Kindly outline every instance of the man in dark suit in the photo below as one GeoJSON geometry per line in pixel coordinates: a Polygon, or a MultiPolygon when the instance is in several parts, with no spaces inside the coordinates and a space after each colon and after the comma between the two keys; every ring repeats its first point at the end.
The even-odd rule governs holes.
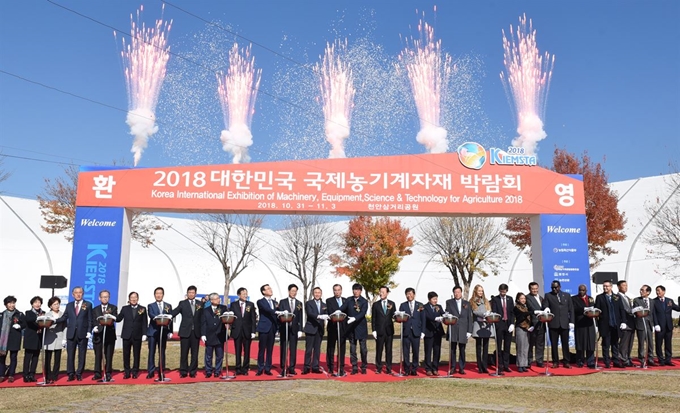
{"type": "Polygon", "coordinates": [[[172,337],[172,321],[168,326],[163,328],[163,337],[160,333],[161,327],[157,326],[154,317],[163,314],[172,315],[172,306],[168,303],[163,301],[164,295],[164,289],[158,286],[154,291],[155,301],[147,306],[148,315],[150,320],[147,330],[148,350],[148,360],[147,379],[152,379],[156,370],[155,359],[156,347],[160,347],[160,356],[162,359],[162,366],[157,367],[159,372],[166,370],[166,353],[167,340],[172,337]]]}
{"type": "Polygon", "coordinates": [[[405,295],[407,300],[400,305],[399,311],[408,313],[410,317],[407,322],[403,323],[403,338],[402,349],[404,361],[404,372],[408,375],[417,376],[417,369],[419,362],[419,348],[420,340],[425,337],[423,330],[425,322],[424,306],[415,300],[415,290],[409,287],[405,291],[405,295]]]}
{"type": "Polygon", "coordinates": [[[575,315],[575,325],[574,330],[577,365],[580,369],[585,365],[590,368],[596,368],[595,363],[594,354],[596,342],[596,328],[593,320],[584,314],[586,307],[595,307],[595,299],[587,295],[587,285],[581,284],[578,288],[578,294],[572,297],[575,315]]]}
{"type": "MultiPolygon", "coordinates": [[[[339,323],[332,322],[328,324],[327,345],[326,358],[327,362],[327,366],[330,374],[335,375],[334,371],[335,363],[335,354],[336,348],[339,343],[339,355],[338,353],[339,364],[337,367],[337,376],[345,376],[344,364],[345,360],[346,348],[345,330],[347,326],[347,319],[339,323]],[[338,333],[339,326],[339,335],[338,333]]],[[[330,316],[342,307],[346,300],[342,295],[342,286],[336,283],[333,287],[333,296],[326,300],[327,311],[330,316]]]]}
{"type": "Polygon", "coordinates": [[[220,296],[216,293],[212,293],[209,297],[211,305],[202,311],[202,323],[201,330],[203,333],[201,339],[205,345],[205,377],[210,378],[211,376],[220,377],[224,353],[224,345],[226,341],[226,329],[220,318],[228,310],[225,305],[220,304],[220,296]],[[213,355],[216,357],[213,366],[213,355]]]}
{"type": "Polygon", "coordinates": [[[631,359],[633,340],[635,325],[635,316],[632,312],[633,304],[633,299],[627,296],[628,286],[626,280],[620,280],[617,282],[618,294],[625,313],[625,318],[622,322],[621,326],[621,330],[619,334],[620,339],[619,344],[619,351],[621,363],[627,367],[633,367],[632,359],[631,359]]]}
{"type": "Polygon", "coordinates": [[[428,292],[428,303],[424,305],[425,321],[423,330],[424,336],[425,358],[425,363],[426,375],[431,376],[439,376],[438,370],[441,354],[441,343],[444,332],[442,324],[442,316],[444,311],[438,303],[438,296],[436,292],[428,292]]]}
{"type": "Polygon", "coordinates": [[[257,331],[259,335],[258,346],[258,368],[256,376],[264,374],[271,375],[273,349],[274,345],[276,332],[278,328],[277,309],[278,303],[272,297],[272,289],[267,283],[260,288],[263,298],[257,301],[257,305],[259,313],[259,320],[257,326],[257,331]]]}
{"type": "Polygon", "coordinates": [[[121,337],[123,340],[123,349],[124,379],[129,379],[131,376],[136,379],[139,373],[141,343],[146,340],[145,330],[147,326],[148,318],[146,308],[138,304],[139,295],[135,291],[128,294],[128,305],[122,307],[117,318],[117,322],[123,322],[121,337]],[[133,361],[131,369],[130,361],[131,348],[133,361]]]}
{"type": "Polygon", "coordinates": [[[672,355],[672,343],[673,327],[672,310],[680,311],[680,306],[674,303],[672,299],[665,297],[665,287],[661,285],[655,288],[657,297],[653,300],[653,310],[656,323],[654,329],[655,329],[656,351],[659,364],[671,366],[675,365],[671,362],[672,355]]]}
{"type": "Polygon", "coordinates": [[[492,297],[491,302],[492,311],[501,315],[501,320],[495,325],[496,341],[496,351],[501,348],[501,352],[498,356],[500,366],[497,366],[504,372],[510,372],[509,364],[510,350],[514,328],[515,318],[513,310],[514,308],[514,301],[511,296],[507,296],[508,285],[503,283],[499,285],[499,295],[492,297]]]}
{"type": "Polygon", "coordinates": [[[247,300],[248,294],[247,289],[241,287],[236,291],[239,299],[231,303],[229,309],[236,317],[234,323],[230,326],[231,337],[234,341],[236,355],[235,374],[239,375],[248,375],[248,371],[250,367],[250,350],[252,342],[256,335],[257,315],[254,303],[247,300]]]}
{"type": "Polygon", "coordinates": [[[652,301],[649,297],[652,288],[648,285],[643,285],[640,290],[641,295],[633,300],[633,314],[638,309],[646,309],[650,310],[648,316],[641,318],[636,317],[635,322],[635,328],[637,333],[638,345],[638,356],[641,366],[655,366],[653,359],[653,347],[654,349],[653,336],[654,327],[656,324],[655,313],[652,307],[652,301]],[[644,348],[646,345],[646,354],[644,348]]]}
{"type": "Polygon", "coordinates": [[[321,343],[324,332],[324,321],[329,319],[327,312],[327,305],[321,300],[322,294],[322,290],[318,287],[313,288],[313,299],[305,302],[305,310],[307,317],[304,330],[306,340],[305,357],[303,370],[302,374],[308,374],[310,371],[314,373],[321,373],[320,364],[320,353],[321,343]]]}
{"type": "Polygon", "coordinates": [[[603,284],[603,293],[596,296],[595,307],[601,310],[598,322],[598,326],[599,334],[602,339],[602,349],[605,368],[610,368],[612,359],[614,367],[621,368],[626,368],[621,362],[619,351],[619,332],[622,323],[625,323],[626,317],[619,294],[613,294],[611,281],[605,281],[603,284]]]}
{"type": "Polygon", "coordinates": [[[462,289],[459,285],[453,288],[454,298],[446,301],[446,313],[456,316],[458,319],[455,325],[448,327],[447,336],[450,341],[450,350],[451,370],[448,374],[454,374],[456,369],[456,351],[458,350],[459,354],[458,365],[458,372],[462,375],[466,374],[464,369],[466,360],[465,356],[466,346],[467,342],[472,335],[473,327],[473,317],[469,302],[462,298],[462,289]]]}
{"type": "Polygon", "coordinates": [[[298,339],[302,336],[302,302],[296,299],[298,288],[296,284],[290,284],[288,287],[289,296],[279,302],[278,311],[291,313],[295,314],[293,320],[289,323],[280,323],[279,331],[280,343],[280,363],[282,371],[280,375],[285,376],[286,374],[295,375],[296,371],[295,372],[298,339]],[[287,329],[288,336],[286,336],[286,324],[288,324],[287,329]],[[285,359],[288,352],[288,360],[285,359]],[[287,372],[283,370],[287,368],[287,372]]]}
{"type": "Polygon", "coordinates": [[[394,325],[393,318],[396,311],[396,304],[387,298],[390,291],[388,286],[381,286],[379,290],[379,297],[381,298],[372,305],[372,334],[376,341],[376,354],[375,359],[376,373],[380,374],[382,371],[382,355],[384,349],[385,355],[385,365],[387,374],[392,374],[392,356],[394,332],[394,325]]]}
{"type": "Polygon", "coordinates": [[[551,283],[551,293],[547,294],[544,301],[544,307],[551,310],[555,317],[548,324],[549,331],[552,348],[553,368],[557,368],[559,364],[558,339],[561,339],[562,350],[563,356],[562,361],[564,368],[571,368],[569,361],[569,330],[574,327],[575,317],[573,306],[573,302],[570,295],[561,291],[561,285],[559,281],[555,280],[551,283]]]}
{"type": "Polygon", "coordinates": [[[367,363],[367,342],[368,332],[366,316],[368,309],[368,301],[361,296],[364,287],[360,284],[356,283],[352,286],[353,296],[347,299],[341,308],[341,311],[347,314],[347,326],[345,332],[345,337],[350,341],[350,361],[352,365],[352,370],[351,374],[358,374],[358,359],[356,349],[358,343],[360,347],[361,363],[361,373],[366,375],[367,363]]]}
{"type": "Polygon", "coordinates": [[[203,305],[195,298],[197,289],[194,285],[188,287],[185,300],[180,301],[178,305],[172,312],[173,318],[181,314],[181,321],[179,329],[180,345],[180,378],[186,378],[188,374],[191,378],[196,377],[198,365],[199,340],[202,335],[201,330],[201,326],[203,305]],[[189,351],[191,351],[191,364],[188,363],[189,351]]]}
{"type": "MultiPolygon", "coordinates": [[[[542,368],[544,361],[545,339],[545,326],[536,319],[533,325],[534,329],[530,332],[529,339],[528,363],[529,367],[534,359],[534,352],[537,367],[542,368]]],[[[539,294],[539,286],[537,282],[532,282],[528,285],[530,293],[526,296],[527,306],[532,316],[535,314],[535,311],[542,311],[544,299],[539,294]]]]}
{"type": "Polygon", "coordinates": [[[90,330],[93,304],[83,299],[83,290],[81,286],[77,286],[72,289],[73,301],[67,304],[63,316],[58,319],[57,322],[67,322],[67,328],[66,334],[67,340],[67,367],[68,381],[72,381],[76,379],[82,382],[82,373],[84,369],[88,341],[91,336],[90,330]],[[76,370],[75,366],[75,360],[76,348],[78,352],[78,366],[76,370]]]}
{"type": "Polygon", "coordinates": [[[118,317],[118,312],[117,307],[109,302],[110,294],[108,290],[101,290],[99,295],[100,305],[93,308],[92,318],[93,344],[95,355],[94,375],[91,380],[99,380],[102,376],[102,356],[104,356],[106,367],[106,381],[111,381],[112,369],[112,363],[113,354],[117,337],[116,334],[115,324],[111,326],[105,327],[100,326],[98,318],[108,314],[114,317],[118,317]],[[106,339],[104,342],[104,329],[106,333],[106,339]]]}

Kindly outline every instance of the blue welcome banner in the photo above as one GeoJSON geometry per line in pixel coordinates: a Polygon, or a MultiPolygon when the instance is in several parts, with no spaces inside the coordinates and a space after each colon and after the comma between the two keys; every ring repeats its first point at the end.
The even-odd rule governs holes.
{"type": "Polygon", "coordinates": [[[578,285],[585,284],[590,291],[590,273],[588,253],[588,242],[586,220],[586,215],[540,215],[540,224],[542,263],[544,288],[546,292],[550,291],[550,285],[553,280],[559,281],[564,292],[574,295],[578,292],[578,285]]]}

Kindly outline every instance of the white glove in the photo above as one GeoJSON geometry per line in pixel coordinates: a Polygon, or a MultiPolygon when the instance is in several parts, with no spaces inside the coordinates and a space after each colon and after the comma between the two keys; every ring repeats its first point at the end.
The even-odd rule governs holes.
{"type": "Polygon", "coordinates": [[[654,327],[654,331],[657,332],[661,332],[661,327],[659,325],[655,325],[654,327]]]}
{"type": "Polygon", "coordinates": [[[147,341],[147,336],[145,335],[143,335],[141,341],[142,339],[142,343],[143,342],[147,341]]]}
{"type": "Polygon", "coordinates": [[[373,331],[372,334],[375,340],[376,339],[377,341],[377,331],[373,331]]]}
{"type": "Polygon", "coordinates": [[[168,333],[167,335],[167,339],[171,339],[173,337],[173,333],[168,333]]]}
{"type": "Polygon", "coordinates": [[[620,326],[621,331],[622,330],[626,330],[627,328],[627,327],[626,323],[622,323],[620,326]]]}
{"type": "Polygon", "coordinates": [[[55,329],[56,328],[56,324],[52,324],[49,328],[50,329],[55,329]]]}
{"type": "Polygon", "coordinates": [[[533,332],[535,328],[533,327],[535,326],[531,326],[530,328],[529,326],[528,332],[533,332]]]}
{"type": "Polygon", "coordinates": [[[297,336],[297,338],[301,338],[303,333],[300,331],[298,331],[297,336]]]}
{"type": "Polygon", "coordinates": [[[422,333],[421,332],[420,339],[424,339],[425,335],[426,334],[422,333]]]}
{"type": "Polygon", "coordinates": [[[329,316],[325,314],[322,314],[317,316],[317,319],[322,320],[328,320],[330,317],[329,316]]]}
{"type": "Polygon", "coordinates": [[[472,333],[468,333],[470,332],[466,333],[466,338],[469,339],[472,335],[472,333]]]}
{"type": "Polygon", "coordinates": [[[450,317],[451,315],[450,313],[446,312],[442,315],[445,317],[450,317]]]}
{"type": "Polygon", "coordinates": [[[207,341],[207,337],[205,336],[201,336],[201,341],[205,344],[207,341]]]}
{"type": "Polygon", "coordinates": [[[574,328],[574,323],[569,323],[569,328],[572,329],[574,328]]]}
{"type": "Polygon", "coordinates": [[[89,331],[86,335],[86,339],[88,339],[88,341],[91,337],[91,333],[89,331]]]}
{"type": "Polygon", "coordinates": [[[349,317],[347,321],[348,324],[350,324],[354,322],[355,320],[355,318],[353,317],[349,317]]]}
{"type": "Polygon", "coordinates": [[[549,307],[546,307],[544,311],[544,312],[549,313],[551,313],[551,311],[549,307]]]}
{"type": "Polygon", "coordinates": [[[281,315],[285,313],[282,311],[275,311],[275,314],[278,315],[276,316],[281,315]]]}
{"type": "Polygon", "coordinates": [[[435,322],[437,322],[441,323],[443,319],[443,317],[436,317],[435,320],[435,322]]]}
{"type": "Polygon", "coordinates": [[[62,346],[64,349],[67,345],[67,340],[62,340],[62,346]]]}
{"type": "Polygon", "coordinates": [[[633,313],[635,313],[644,309],[644,307],[640,306],[634,308],[630,311],[633,313]]]}
{"type": "Polygon", "coordinates": [[[511,324],[508,328],[508,332],[510,333],[514,333],[513,332],[515,328],[515,326],[511,324]]]}
{"type": "Polygon", "coordinates": [[[94,332],[92,333],[98,333],[99,331],[98,326],[95,326],[92,331],[94,332]]]}
{"type": "Polygon", "coordinates": [[[339,309],[337,310],[333,313],[331,313],[335,315],[336,314],[340,314],[341,312],[339,309]]]}
{"type": "Polygon", "coordinates": [[[254,339],[256,335],[255,333],[251,333],[251,339],[254,339]]]}
{"type": "Polygon", "coordinates": [[[492,313],[490,311],[486,311],[483,316],[484,317],[486,317],[490,314],[492,313]]]}
{"type": "Polygon", "coordinates": [[[17,330],[20,330],[21,328],[22,327],[18,324],[13,324],[12,327],[17,330]]]}

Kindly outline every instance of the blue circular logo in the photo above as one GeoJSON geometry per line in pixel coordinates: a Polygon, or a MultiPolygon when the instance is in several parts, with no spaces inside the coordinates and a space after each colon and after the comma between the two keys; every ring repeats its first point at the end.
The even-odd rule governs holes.
{"type": "Polygon", "coordinates": [[[474,169],[476,170],[481,169],[486,162],[486,151],[483,146],[475,142],[465,142],[458,147],[457,151],[459,159],[462,165],[470,169],[474,169]]]}

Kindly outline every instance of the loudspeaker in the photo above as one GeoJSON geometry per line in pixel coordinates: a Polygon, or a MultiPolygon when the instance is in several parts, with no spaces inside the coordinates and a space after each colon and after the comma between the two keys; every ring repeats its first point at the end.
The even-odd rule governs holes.
{"type": "Polygon", "coordinates": [[[40,288],[49,289],[53,289],[66,288],[68,281],[66,277],[59,275],[42,275],[40,282],[40,288]]]}
{"type": "Polygon", "coordinates": [[[611,281],[612,284],[616,284],[618,281],[618,272],[595,272],[592,276],[592,280],[594,284],[602,285],[605,281],[611,281]]]}

